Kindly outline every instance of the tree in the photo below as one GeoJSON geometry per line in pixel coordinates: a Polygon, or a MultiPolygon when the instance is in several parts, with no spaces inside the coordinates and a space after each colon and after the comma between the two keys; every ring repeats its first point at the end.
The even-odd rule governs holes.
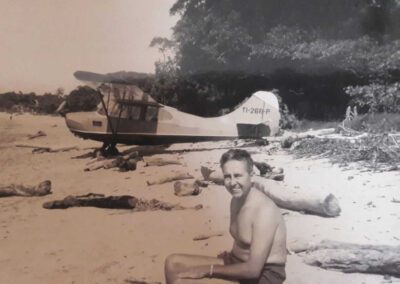
{"type": "MultiPolygon", "coordinates": [[[[249,82],[256,78],[264,78],[265,83],[258,85],[277,89],[290,109],[296,110],[299,102],[309,102],[307,109],[322,110],[318,115],[325,115],[333,102],[335,111],[339,110],[349,103],[350,86],[366,86],[379,83],[383,86],[388,86],[398,81],[400,66],[399,40],[400,34],[400,1],[396,0],[249,0],[244,4],[242,0],[177,0],[170,10],[171,14],[179,14],[181,18],[174,27],[172,40],[154,40],[162,47],[174,46],[175,56],[158,63],[159,74],[166,74],[172,65],[175,77],[191,78],[193,86],[198,84],[196,95],[205,89],[204,83],[200,83],[199,78],[208,73],[211,81],[215,73],[228,74],[236,74],[237,81],[249,82]]],[[[221,86],[220,82],[206,88],[215,90],[214,94],[227,101],[238,91],[232,90],[231,85],[221,86]]],[[[179,92],[178,80],[169,78],[173,85],[168,92],[174,92],[178,98],[183,98],[179,92]]],[[[247,89],[241,96],[250,95],[247,89]]]]}

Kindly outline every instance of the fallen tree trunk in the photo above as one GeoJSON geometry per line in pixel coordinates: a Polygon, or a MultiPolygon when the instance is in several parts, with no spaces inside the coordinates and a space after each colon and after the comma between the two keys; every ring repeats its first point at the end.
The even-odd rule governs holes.
{"type": "Polygon", "coordinates": [[[396,277],[400,277],[400,246],[376,245],[365,245],[346,243],[327,240],[308,248],[305,253],[305,262],[310,265],[317,266],[326,269],[339,270],[348,273],[373,273],[378,274],[391,275],[396,277]]]}
{"type": "Polygon", "coordinates": [[[170,174],[172,175],[165,177],[151,179],[147,181],[147,185],[150,185],[161,184],[173,181],[188,179],[192,179],[194,177],[189,174],[189,173],[176,172],[170,174]]]}
{"type": "Polygon", "coordinates": [[[22,144],[17,144],[16,147],[25,148],[32,148],[32,153],[42,153],[49,152],[51,153],[64,152],[72,150],[79,150],[79,148],[78,146],[74,146],[56,147],[47,147],[30,145],[22,144]]]}
{"type": "Polygon", "coordinates": [[[172,204],[160,201],[156,199],[146,200],[140,199],[133,196],[126,195],[118,196],[105,196],[101,194],[90,193],[86,195],[76,196],[68,196],[61,200],[50,201],[43,204],[43,207],[47,209],[64,209],[72,207],[92,207],[112,209],[130,209],[136,211],[144,211],[165,210],[167,211],[174,210],[193,209],[198,210],[202,208],[202,205],[197,205],[193,207],[185,207],[178,204],[172,204]]]}
{"type": "MultiPolygon", "coordinates": [[[[224,185],[224,180],[222,172],[220,170],[216,170],[206,167],[202,166],[201,169],[201,173],[205,181],[210,181],[215,183],[216,184],[220,185],[224,185]]],[[[280,181],[284,180],[283,168],[275,168],[271,167],[271,171],[266,171],[265,168],[260,169],[259,167],[261,167],[263,163],[258,163],[256,167],[259,169],[260,173],[264,178],[280,181]]]]}
{"type": "Polygon", "coordinates": [[[122,171],[124,171],[135,170],[137,166],[137,162],[136,158],[138,158],[138,154],[139,153],[135,152],[128,155],[122,156],[118,156],[112,159],[106,159],[103,157],[99,157],[87,163],[87,167],[83,170],[86,171],[92,171],[104,168],[104,169],[108,169],[117,167],[122,171]]]}
{"type": "Polygon", "coordinates": [[[175,165],[182,165],[182,163],[176,159],[166,159],[158,157],[145,157],[144,160],[145,166],[156,166],[175,165]]]}
{"type": "Polygon", "coordinates": [[[213,237],[223,236],[225,234],[222,232],[214,232],[216,233],[202,234],[198,235],[193,238],[194,241],[205,240],[210,238],[213,237]]]}
{"type": "Polygon", "coordinates": [[[28,139],[32,139],[40,137],[46,136],[48,135],[44,132],[40,130],[41,131],[36,132],[38,133],[32,134],[27,135],[28,139]]]}
{"type": "MultiPolygon", "coordinates": [[[[268,196],[281,208],[313,214],[325,217],[334,217],[339,216],[341,210],[339,206],[338,201],[333,194],[319,196],[312,194],[301,193],[301,194],[290,191],[284,188],[277,182],[270,177],[274,176],[272,174],[264,177],[258,176],[254,176],[253,179],[254,185],[268,196]]],[[[203,176],[204,180],[213,182],[218,185],[223,185],[224,183],[222,173],[210,169],[206,167],[201,167],[201,172],[203,176]]],[[[281,174],[277,174],[273,177],[280,177],[281,174]]]]}
{"type": "Polygon", "coordinates": [[[40,183],[36,186],[28,186],[12,184],[8,185],[0,185],[0,197],[19,196],[41,196],[46,195],[51,193],[51,180],[47,180],[40,183]]]}
{"type": "Polygon", "coordinates": [[[308,194],[304,192],[298,193],[285,189],[277,182],[260,177],[256,177],[253,179],[255,185],[274,201],[276,205],[282,208],[296,211],[300,211],[325,217],[335,217],[340,215],[341,210],[337,199],[333,194],[323,195],[308,194]]]}

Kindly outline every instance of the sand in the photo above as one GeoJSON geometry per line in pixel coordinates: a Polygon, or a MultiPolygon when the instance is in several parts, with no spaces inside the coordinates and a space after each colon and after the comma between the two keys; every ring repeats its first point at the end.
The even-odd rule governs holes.
{"type": "MultiPolygon", "coordinates": [[[[24,114],[11,117],[5,113],[0,113],[0,184],[17,183],[33,185],[47,179],[52,181],[53,193],[42,197],[9,197],[0,199],[0,283],[128,283],[133,279],[164,283],[163,264],[166,256],[175,252],[214,255],[224,250],[229,250],[232,244],[228,231],[229,214],[229,195],[222,186],[212,185],[202,191],[199,196],[178,197],[174,195],[173,182],[150,186],[145,183],[148,179],[167,174],[171,172],[184,170],[200,178],[200,165],[217,167],[219,158],[224,149],[216,149],[230,144],[226,142],[172,145],[172,149],[209,148],[205,151],[190,151],[163,156],[176,156],[184,165],[169,165],[161,167],[145,167],[140,162],[136,171],[120,172],[113,169],[102,169],[91,172],[83,171],[90,159],[72,159],[77,156],[89,152],[91,147],[99,147],[100,143],[75,137],[70,133],[61,117],[24,114]],[[90,192],[111,195],[129,195],[149,199],[153,198],[186,206],[204,205],[202,210],[135,212],[127,210],[88,208],[71,208],[63,210],[48,210],[41,207],[44,202],[90,192]],[[55,153],[32,154],[32,149],[15,147],[16,143],[52,147],[79,146],[79,150],[55,153]],[[216,236],[206,240],[192,241],[196,235],[223,232],[223,236],[216,236]],[[40,130],[48,135],[30,140],[26,136],[40,130]]],[[[296,159],[282,150],[268,152],[268,145],[250,148],[255,160],[267,162],[276,167],[282,167],[285,171],[285,180],[281,185],[297,192],[333,193],[338,199],[343,212],[337,218],[325,218],[282,209],[288,230],[288,244],[304,241],[318,242],[327,239],[365,244],[400,245],[400,204],[392,202],[392,198],[399,199],[400,171],[380,173],[374,173],[363,170],[359,165],[351,165],[345,169],[331,164],[327,160],[296,159]]],[[[400,282],[398,278],[385,279],[382,275],[363,274],[329,271],[304,264],[300,255],[289,255],[287,265],[287,284],[346,283],[381,283],[400,282]]]]}

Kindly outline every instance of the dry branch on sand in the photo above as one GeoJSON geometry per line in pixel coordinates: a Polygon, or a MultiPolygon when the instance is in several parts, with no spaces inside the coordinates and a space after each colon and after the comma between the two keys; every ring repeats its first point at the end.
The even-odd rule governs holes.
{"type": "Polygon", "coordinates": [[[125,281],[124,282],[128,284],[161,284],[161,282],[146,281],[144,280],[129,279],[125,279],[125,281]]]}
{"type": "Polygon", "coordinates": [[[107,169],[114,168],[118,167],[121,171],[127,171],[136,170],[137,164],[138,154],[137,152],[133,152],[131,153],[123,156],[119,156],[107,159],[101,156],[98,157],[93,160],[88,162],[87,167],[83,170],[86,171],[92,171],[100,169],[107,169]]]}
{"type": "Polygon", "coordinates": [[[176,159],[171,158],[167,159],[159,157],[145,157],[143,159],[146,167],[147,166],[156,166],[175,165],[182,165],[182,163],[176,159]]]}
{"type": "Polygon", "coordinates": [[[145,211],[164,210],[168,211],[173,210],[194,209],[197,210],[202,208],[202,205],[197,205],[193,207],[185,207],[178,204],[172,204],[160,201],[156,199],[146,200],[140,199],[130,195],[114,196],[106,196],[102,194],[90,193],[89,194],[77,196],[68,196],[61,200],[50,201],[43,204],[43,207],[47,209],[64,209],[72,207],[92,207],[114,209],[130,209],[134,211],[145,211]]]}
{"type": "Polygon", "coordinates": [[[196,241],[210,239],[208,238],[222,236],[225,234],[222,232],[215,232],[213,233],[205,234],[201,234],[194,237],[193,240],[196,241]]]}
{"type": "Polygon", "coordinates": [[[41,196],[46,195],[51,193],[51,180],[47,180],[40,183],[36,186],[27,186],[14,184],[6,185],[0,185],[0,197],[19,196],[41,196]]]}
{"type": "Polygon", "coordinates": [[[400,163],[400,148],[395,135],[387,134],[368,134],[356,139],[352,138],[350,139],[318,138],[304,139],[298,142],[299,143],[290,150],[298,157],[316,157],[320,158],[325,157],[329,158],[332,162],[346,165],[351,162],[363,162],[366,167],[375,170],[387,171],[392,170],[398,170],[400,163]]]}
{"type": "Polygon", "coordinates": [[[73,150],[79,150],[79,148],[78,146],[74,146],[56,147],[48,147],[31,145],[21,144],[17,144],[16,147],[23,148],[32,148],[32,153],[43,153],[47,152],[52,153],[65,152],[73,150]]]}
{"type": "Polygon", "coordinates": [[[191,179],[194,177],[188,173],[184,172],[173,172],[168,175],[169,176],[161,177],[155,177],[151,179],[147,180],[147,185],[151,185],[167,183],[168,182],[180,180],[191,179]]]}
{"type": "Polygon", "coordinates": [[[400,275],[400,246],[376,245],[364,245],[340,242],[326,240],[316,245],[306,246],[296,251],[304,253],[304,260],[307,264],[320,267],[326,269],[339,270],[348,273],[371,273],[389,275],[399,277],[400,275]]]}
{"type": "Polygon", "coordinates": [[[333,194],[323,195],[311,194],[303,192],[299,194],[282,187],[278,182],[263,178],[255,177],[255,186],[262,191],[274,201],[277,206],[281,208],[313,214],[325,217],[338,217],[341,211],[337,198],[333,194]]]}
{"type": "Polygon", "coordinates": [[[41,131],[36,132],[38,133],[32,134],[27,135],[28,139],[34,139],[40,137],[47,136],[47,134],[43,131],[39,130],[41,131]]]}

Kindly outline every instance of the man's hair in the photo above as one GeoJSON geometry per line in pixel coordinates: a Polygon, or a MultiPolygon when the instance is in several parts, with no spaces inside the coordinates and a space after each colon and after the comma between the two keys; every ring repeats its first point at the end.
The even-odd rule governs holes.
{"type": "Polygon", "coordinates": [[[221,168],[229,161],[233,160],[242,161],[246,162],[248,172],[250,173],[253,171],[253,167],[254,163],[250,155],[246,150],[238,149],[230,149],[221,156],[220,163],[221,168]]]}

